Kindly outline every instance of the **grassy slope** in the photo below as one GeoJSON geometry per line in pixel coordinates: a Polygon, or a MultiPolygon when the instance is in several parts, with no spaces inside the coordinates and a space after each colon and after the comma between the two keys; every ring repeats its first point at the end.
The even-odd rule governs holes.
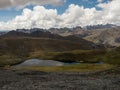
{"type": "Polygon", "coordinates": [[[15,56],[13,55],[7,54],[5,55],[0,55],[0,66],[2,66],[14,64],[24,61],[22,59],[15,56]]]}
{"type": "Polygon", "coordinates": [[[35,50],[48,51],[69,51],[78,49],[82,50],[81,49],[83,50],[88,49],[93,49],[88,45],[87,45],[84,43],[78,42],[74,42],[66,40],[51,39],[47,38],[20,38],[18,39],[0,39],[0,52],[4,52],[8,51],[8,52],[16,54],[17,53],[21,53],[19,52],[25,53],[30,52],[35,50]]]}
{"type": "Polygon", "coordinates": [[[7,66],[9,63],[11,66],[12,62],[13,64],[18,63],[21,61],[26,60],[29,56],[30,58],[31,53],[37,52],[41,52],[42,53],[38,53],[41,55],[45,53],[43,52],[60,52],[67,51],[78,50],[93,49],[90,46],[82,42],[81,44],[81,42],[77,43],[79,42],[74,42],[67,40],[52,39],[48,38],[0,38],[0,63],[1,61],[0,66],[6,65],[5,64],[6,62],[7,66]]]}
{"type": "Polygon", "coordinates": [[[110,69],[114,67],[113,65],[105,64],[79,64],[75,65],[71,65],[65,66],[60,66],[46,67],[43,66],[39,67],[41,66],[37,67],[39,66],[29,67],[25,67],[19,68],[21,67],[17,68],[11,68],[14,70],[26,70],[24,69],[28,70],[43,71],[52,72],[67,71],[77,71],[78,73],[78,71],[82,72],[86,72],[97,71],[106,70],[110,69]]]}
{"type": "Polygon", "coordinates": [[[15,39],[11,38],[13,39],[0,39],[0,66],[15,64],[23,61],[24,60],[31,58],[48,59],[63,61],[67,61],[65,62],[72,61],[79,61],[93,63],[99,61],[103,61],[107,63],[120,65],[120,47],[119,47],[108,52],[107,52],[104,50],[92,50],[88,45],[84,45],[81,43],[79,43],[63,40],[50,39],[46,38],[47,39],[39,38],[19,38],[15,39]],[[87,49],[89,50],[86,50],[87,49]]]}
{"type": "Polygon", "coordinates": [[[90,63],[88,62],[92,63],[96,62],[101,61],[101,56],[103,56],[106,52],[103,50],[72,50],[74,51],[59,52],[44,52],[44,53],[40,51],[35,52],[31,53],[29,58],[35,58],[52,60],[56,60],[66,62],[78,61],[79,62],[86,62],[90,63]]]}
{"type": "Polygon", "coordinates": [[[103,56],[103,61],[108,63],[113,64],[120,65],[120,47],[118,47],[106,53],[104,57],[103,56]]]}

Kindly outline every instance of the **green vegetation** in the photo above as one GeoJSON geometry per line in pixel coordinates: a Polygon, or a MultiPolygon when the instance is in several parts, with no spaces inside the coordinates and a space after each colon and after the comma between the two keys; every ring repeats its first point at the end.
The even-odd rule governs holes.
{"type": "Polygon", "coordinates": [[[120,65],[120,47],[118,47],[106,53],[103,59],[104,62],[117,65],[120,65]]]}
{"type": "Polygon", "coordinates": [[[3,66],[7,65],[11,65],[22,62],[22,59],[19,58],[13,55],[0,55],[0,67],[3,66]]]}
{"type": "Polygon", "coordinates": [[[91,47],[84,43],[85,44],[70,41],[66,40],[61,40],[45,38],[19,38],[15,39],[11,38],[10,39],[6,38],[1,38],[0,41],[0,66],[11,65],[16,64],[28,59],[35,58],[41,59],[48,60],[48,59],[61,61],[66,62],[72,62],[74,61],[86,63],[95,63],[101,61],[110,64],[116,65],[120,65],[120,47],[114,49],[107,51],[109,50],[101,49],[95,50],[91,48],[91,47]]]}
{"type": "Polygon", "coordinates": [[[50,39],[48,38],[9,38],[11,39],[7,38],[0,38],[0,53],[5,53],[5,54],[7,53],[14,54],[18,56],[25,56],[30,55],[28,54],[35,51],[39,51],[54,52],[61,52],[65,51],[78,50],[89,50],[93,48],[85,43],[78,42],[74,42],[67,40],[50,39]]]}
{"type": "Polygon", "coordinates": [[[40,66],[42,67],[38,66],[40,67],[35,66],[37,67],[27,67],[17,68],[13,68],[13,70],[17,70],[15,69],[20,70],[18,69],[22,70],[22,69],[26,70],[24,69],[28,70],[32,70],[43,71],[52,72],[65,71],[78,71],[85,72],[96,71],[107,70],[113,68],[114,66],[107,64],[78,64],[76,65],[72,65],[64,66],[60,66],[46,67],[40,66]]]}
{"type": "Polygon", "coordinates": [[[56,55],[56,58],[53,54],[57,53],[55,52],[60,52],[61,54],[61,52],[77,50],[92,50],[92,47],[90,45],[90,41],[88,44],[87,41],[83,42],[85,40],[82,40],[82,42],[76,42],[70,41],[72,40],[68,38],[65,40],[58,39],[44,38],[30,38],[32,37],[26,38],[28,37],[22,38],[24,37],[20,38],[16,37],[17,38],[10,38],[4,37],[6,38],[0,38],[0,62],[1,62],[0,66],[9,65],[7,64],[11,65],[21,62],[24,60],[31,58],[50,59],[56,59],[57,57],[56,55]],[[35,57],[33,57],[33,52],[34,54],[35,57]],[[52,55],[51,53],[52,51],[52,55]],[[38,52],[40,53],[37,53],[38,52]]]}
{"type": "Polygon", "coordinates": [[[33,58],[46,59],[55,60],[65,62],[71,62],[75,61],[80,62],[91,63],[95,63],[101,61],[101,56],[103,56],[106,52],[103,50],[72,50],[74,51],[59,52],[45,52],[41,54],[41,50],[39,53],[39,51],[31,53],[30,57],[28,58],[33,58]]]}

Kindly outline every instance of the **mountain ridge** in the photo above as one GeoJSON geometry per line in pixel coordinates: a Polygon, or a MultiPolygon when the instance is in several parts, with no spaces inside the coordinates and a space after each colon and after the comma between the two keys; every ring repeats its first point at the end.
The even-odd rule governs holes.
{"type": "MultiPolygon", "coordinates": [[[[100,25],[86,26],[86,29],[79,26],[74,28],[58,28],[42,29],[38,28],[26,29],[16,29],[18,30],[8,32],[7,35],[7,36],[12,37],[36,37],[51,38],[62,39],[66,39],[68,36],[72,38],[72,37],[78,39],[78,38],[82,40],[83,39],[94,43],[100,45],[102,44],[108,47],[120,46],[120,37],[119,35],[120,31],[120,27],[112,24],[107,24],[105,25],[100,25]],[[16,36],[15,34],[16,32],[16,36]]],[[[80,41],[75,39],[72,41],[80,41]]],[[[3,34],[5,35],[1,35],[4,36],[7,34],[3,34]]]]}

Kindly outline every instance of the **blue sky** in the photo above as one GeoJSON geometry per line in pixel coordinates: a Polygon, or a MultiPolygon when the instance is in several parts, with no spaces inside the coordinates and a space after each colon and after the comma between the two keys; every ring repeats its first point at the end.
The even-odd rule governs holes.
{"type": "MultiPolygon", "coordinates": [[[[86,8],[90,8],[95,7],[97,8],[95,9],[100,9],[96,7],[96,3],[97,5],[98,3],[98,1],[96,0],[66,0],[66,2],[62,5],[55,6],[47,4],[48,5],[43,5],[48,9],[57,9],[58,13],[60,14],[64,13],[64,12],[68,7],[70,4],[74,4],[78,5],[83,6],[86,8]]],[[[0,9],[0,21],[7,21],[12,19],[16,16],[21,14],[23,9],[16,9],[15,7],[13,8],[10,7],[10,8],[5,9],[7,8],[0,9]]],[[[23,8],[27,8],[31,9],[35,6],[33,5],[29,5],[23,8]]],[[[103,0],[103,2],[106,2],[108,0],[103,0]]]]}

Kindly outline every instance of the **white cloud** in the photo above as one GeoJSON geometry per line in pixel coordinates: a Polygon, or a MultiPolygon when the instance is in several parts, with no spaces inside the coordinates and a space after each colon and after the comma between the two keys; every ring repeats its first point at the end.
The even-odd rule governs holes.
{"type": "Polygon", "coordinates": [[[120,0],[112,0],[114,1],[110,1],[106,3],[97,4],[99,5],[97,6],[102,8],[102,14],[101,12],[102,19],[105,24],[105,22],[108,23],[106,22],[110,23],[108,22],[113,23],[120,24],[120,12],[119,14],[120,10],[120,0]]]}
{"type": "Polygon", "coordinates": [[[99,4],[100,3],[104,1],[103,0],[97,0],[99,4]]]}
{"type": "Polygon", "coordinates": [[[33,5],[43,5],[47,4],[55,6],[53,5],[59,5],[63,4],[66,0],[0,0],[0,6],[1,10],[3,8],[15,7],[19,8],[20,7],[24,7],[24,6],[32,4],[33,5]]]}
{"type": "Polygon", "coordinates": [[[120,4],[119,6],[120,0],[115,0],[105,3],[101,3],[96,6],[101,8],[101,10],[96,10],[96,8],[84,8],[83,6],[75,5],[73,4],[69,5],[68,9],[61,15],[58,14],[56,9],[47,9],[42,6],[36,6],[32,9],[34,10],[27,9],[27,8],[22,11],[24,12],[20,15],[15,17],[16,18],[12,20],[7,22],[0,22],[0,30],[11,30],[21,28],[35,28],[33,27],[42,28],[46,28],[46,29],[54,27],[58,28],[67,27],[83,26],[87,25],[104,24],[110,23],[112,24],[116,24],[120,25],[120,4]]]}

